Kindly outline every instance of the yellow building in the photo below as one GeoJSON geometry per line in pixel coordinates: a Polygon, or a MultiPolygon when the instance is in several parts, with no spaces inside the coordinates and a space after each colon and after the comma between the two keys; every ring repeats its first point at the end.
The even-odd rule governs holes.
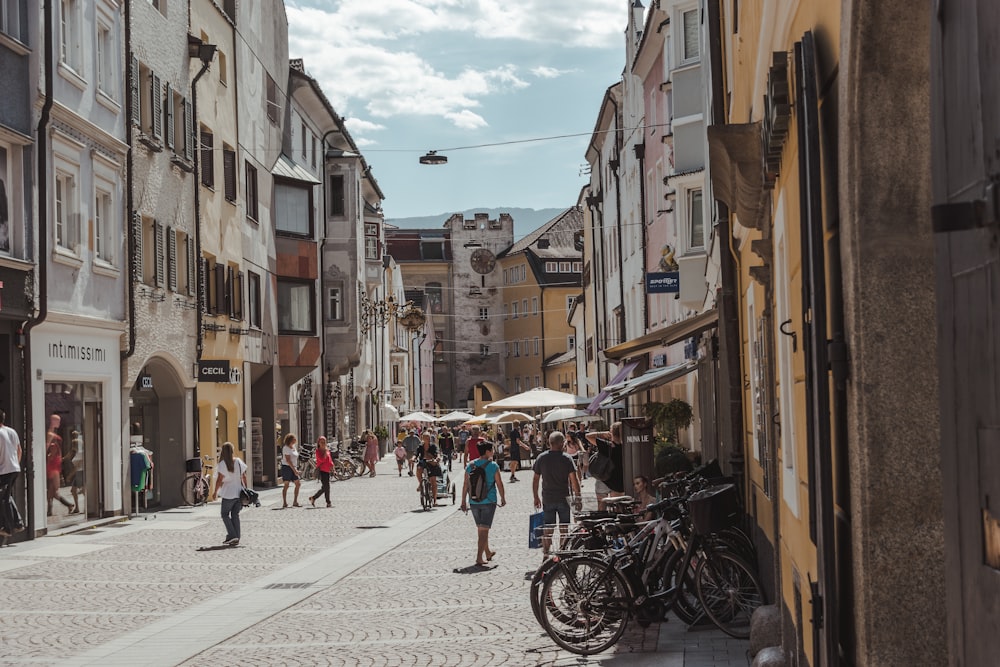
{"type": "Polygon", "coordinates": [[[930,229],[898,215],[926,198],[920,110],[897,115],[896,128],[913,123],[916,133],[889,132],[877,109],[894,106],[899,89],[872,89],[864,70],[901,87],[916,100],[927,90],[926,71],[897,55],[863,53],[904,47],[908,30],[888,17],[899,15],[867,1],[836,3],[815,0],[789,3],[739,2],[708,2],[704,37],[713,50],[712,123],[708,132],[713,194],[720,204],[734,275],[742,367],[746,500],[760,554],[760,573],[774,605],[765,612],[778,631],[770,645],[783,652],[785,664],[942,664],[943,626],[933,600],[941,598],[940,555],[928,537],[940,536],[939,510],[929,510],[919,497],[941,486],[936,470],[936,398],[932,389],[915,395],[914,388],[935,375],[932,352],[918,352],[934,335],[932,299],[895,300],[891,286],[906,286],[908,293],[932,294],[931,279],[910,267],[933,264],[927,236],[930,229]],[[893,482],[895,467],[906,468],[906,489],[893,482]],[[870,19],[881,28],[858,32],[860,23],[870,19]],[[899,175],[890,181],[881,175],[886,169],[899,175]],[[914,581],[908,572],[928,574],[914,581]]]}
{"type": "Polygon", "coordinates": [[[195,85],[198,103],[195,121],[199,147],[198,175],[200,184],[198,217],[200,260],[199,268],[201,320],[197,399],[198,420],[196,441],[202,454],[217,457],[221,445],[227,441],[235,443],[239,457],[248,460],[241,448],[238,427],[244,415],[242,331],[245,319],[242,250],[245,192],[244,173],[238,169],[237,90],[234,67],[236,47],[231,21],[218,6],[209,2],[195,2],[191,4],[192,20],[202,43],[216,45],[214,60],[195,85]]]}
{"type": "Polygon", "coordinates": [[[581,289],[583,213],[579,207],[571,207],[499,254],[496,262],[503,276],[503,298],[504,354],[506,374],[506,391],[515,393],[542,386],[572,393],[576,393],[575,330],[568,321],[569,312],[581,289]]]}

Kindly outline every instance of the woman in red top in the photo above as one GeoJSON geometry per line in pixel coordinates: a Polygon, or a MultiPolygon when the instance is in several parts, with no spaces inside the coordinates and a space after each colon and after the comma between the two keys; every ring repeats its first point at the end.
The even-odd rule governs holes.
{"type": "Polygon", "coordinates": [[[73,513],[73,505],[58,494],[62,469],[62,460],[63,456],[62,445],[62,437],[57,433],[61,422],[61,417],[53,413],[50,417],[50,426],[46,438],[46,467],[47,483],[48,515],[52,516],[52,500],[58,500],[73,513]]]}
{"type": "Polygon", "coordinates": [[[333,462],[331,454],[327,447],[327,441],[324,436],[320,436],[317,441],[317,445],[315,455],[317,468],[319,472],[322,486],[310,499],[312,506],[315,507],[315,501],[321,495],[325,495],[326,503],[326,507],[331,507],[330,494],[330,476],[333,466],[333,462]]]}

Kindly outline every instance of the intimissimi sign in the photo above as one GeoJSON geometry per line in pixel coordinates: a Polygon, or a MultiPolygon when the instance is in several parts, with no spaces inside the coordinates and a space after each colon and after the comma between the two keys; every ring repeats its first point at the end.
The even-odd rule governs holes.
{"type": "Polygon", "coordinates": [[[109,355],[105,346],[69,343],[62,340],[58,340],[47,343],[48,359],[87,362],[103,364],[107,361],[109,355]]]}

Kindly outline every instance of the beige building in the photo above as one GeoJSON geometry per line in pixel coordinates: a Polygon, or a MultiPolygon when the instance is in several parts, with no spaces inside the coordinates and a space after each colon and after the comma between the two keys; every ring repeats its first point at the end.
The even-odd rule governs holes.
{"type": "Polygon", "coordinates": [[[542,386],[576,394],[576,330],[569,324],[569,314],[580,292],[582,271],[583,211],[577,207],[571,207],[499,254],[497,262],[502,276],[502,305],[506,392],[515,393],[542,386]]]}

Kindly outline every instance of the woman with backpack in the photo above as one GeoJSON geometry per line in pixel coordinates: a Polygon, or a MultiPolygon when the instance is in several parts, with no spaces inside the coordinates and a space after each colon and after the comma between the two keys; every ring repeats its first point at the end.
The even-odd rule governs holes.
{"type": "Polygon", "coordinates": [[[466,466],[463,488],[461,510],[466,513],[471,509],[477,528],[478,539],[476,561],[476,566],[485,566],[487,561],[491,561],[497,553],[490,549],[488,539],[498,502],[500,507],[505,506],[505,493],[498,465],[492,460],[494,444],[489,441],[479,443],[480,457],[466,466]]]}

